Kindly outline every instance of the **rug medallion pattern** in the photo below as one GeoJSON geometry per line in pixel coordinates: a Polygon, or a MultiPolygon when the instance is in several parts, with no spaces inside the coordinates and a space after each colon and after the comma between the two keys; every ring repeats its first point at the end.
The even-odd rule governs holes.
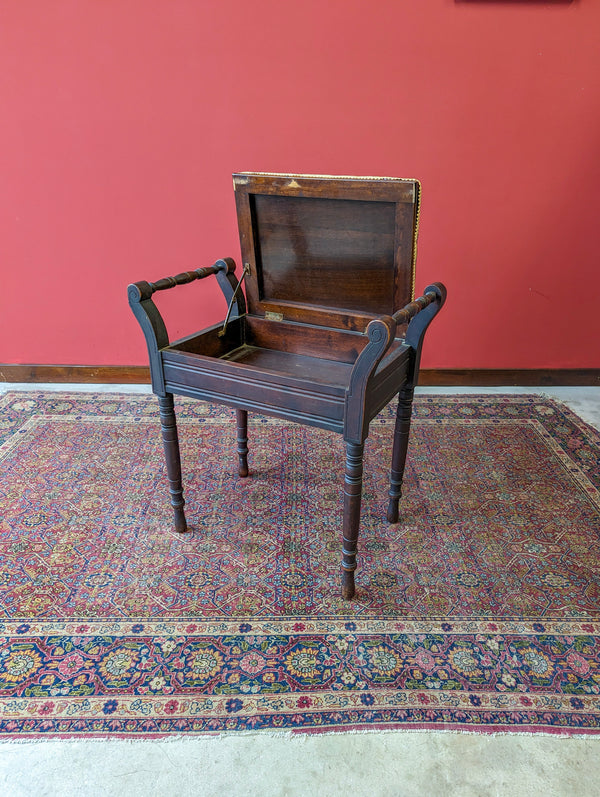
{"type": "Polygon", "coordinates": [[[177,401],[189,534],[177,535],[170,528],[156,400],[151,396],[7,393],[0,402],[0,733],[6,737],[75,736],[153,736],[255,729],[332,730],[373,727],[590,733],[600,730],[600,435],[560,404],[534,396],[417,397],[399,524],[386,524],[385,513],[394,407],[388,408],[373,423],[367,444],[356,600],[346,603],[338,595],[344,448],[338,436],[262,417],[250,417],[250,479],[237,477],[233,411],[182,399],[177,401]]]}

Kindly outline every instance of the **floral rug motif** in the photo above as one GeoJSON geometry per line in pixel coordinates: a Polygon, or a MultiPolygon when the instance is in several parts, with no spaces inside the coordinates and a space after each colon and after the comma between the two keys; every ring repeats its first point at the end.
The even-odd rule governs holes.
{"type": "Polygon", "coordinates": [[[366,451],[356,599],[348,604],[339,595],[344,445],[337,435],[258,416],[249,418],[250,479],[237,477],[234,412],[187,399],[176,399],[190,534],[178,535],[171,528],[156,398],[138,395],[11,392],[0,398],[0,734],[7,738],[114,736],[144,737],[255,729],[314,731],[383,728],[598,733],[600,726],[600,435],[560,404],[535,396],[440,396],[416,398],[399,525],[386,524],[385,512],[395,408],[391,405],[372,424],[366,451]]]}

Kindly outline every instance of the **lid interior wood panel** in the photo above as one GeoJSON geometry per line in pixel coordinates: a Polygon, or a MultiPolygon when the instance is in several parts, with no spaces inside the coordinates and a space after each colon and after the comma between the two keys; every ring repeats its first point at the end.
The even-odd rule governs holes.
{"type": "Polygon", "coordinates": [[[374,178],[308,177],[300,175],[272,175],[241,173],[234,176],[243,262],[250,269],[245,282],[249,314],[261,315],[275,313],[288,320],[363,330],[373,316],[391,314],[411,300],[413,287],[413,251],[417,185],[415,181],[374,178]]]}

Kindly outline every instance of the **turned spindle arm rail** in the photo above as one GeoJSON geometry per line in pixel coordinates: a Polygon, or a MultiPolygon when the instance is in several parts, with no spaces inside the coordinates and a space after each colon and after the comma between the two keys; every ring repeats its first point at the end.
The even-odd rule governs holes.
{"type": "Polygon", "coordinates": [[[396,334],[396,328],[405,325],[410,325],[406,337],[406,342],[413,345],[409,339],[413,337],[410,333],[413,328],[419,327],[419,336],[421,332],[421,325],[425,324],[423,331],[430,320],[439,310],[446,300],[446,287],[440,283],[434,283],[426,287],[424,294],[393,314],[380,316],[369,323],[366,332],[371,341],[379,343],[383,338],[387,338],[381,355],[389,348],[396,334]],[[435,305],[424,314],[427,318],[427,323],[422,315],[422,322],[418,322],[415,317],[431,305],[435,305]]]}
{"type": "Polygon", "coordinates": [[[196,280],[202,279],[217,273],[221,269],[215,265],[207,267],[199,268],[161,279],[153,283],[149,283],[151,289],[153,293],[157,291],[169,289],[178,285],[186,284],[196,280]]]}
{"type": "Polygon", "coordinates": [[[397,325],[402,325],[407,323],[422,310],[439,298],[437,293],[433,291],[428,291],[422,296],[410,303],[400,310],[395,313],[392,317],[397,325]]]}
{"type": "Polygon", "coordinates": [[[155,282],[140,281],[132,284],[138,289],[141,300],[149,299],[155,292],[166,290],[214,275],[218,277],[226,276],[235,272],[235,262],[230,258],[225,258],[216,261],[213,265],[195,269],[160,279],[155,282]]]}

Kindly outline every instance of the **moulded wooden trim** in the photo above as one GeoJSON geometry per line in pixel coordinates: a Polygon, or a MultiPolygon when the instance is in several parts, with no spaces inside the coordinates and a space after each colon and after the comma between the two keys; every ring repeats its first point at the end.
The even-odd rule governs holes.
{"type": "Polygon", "coordinates": [[[600,385],[600,369],[425,369],[421,369],[418,384],[422,386],[525,386],[588,386],[600,385]]]}
{"type": "Polygon", "coordinates": [[[0,381],[7,382],[36,383],[106,383],[137,384],[150,384],[150,370],[148,366],[111,366],[24,364],[0,364],[0,381]]]}
{"type": "MultiPolygon", "coordinates": [[[[425,386],[600,386],[600,369],[420,369],[419,385],[425,386]]],[[[150,384],[150,372],[148,366],[61,365],[39,364],[0,364],[0,381],[29,383],[44,382],[69,383],[150,384]]]]}

